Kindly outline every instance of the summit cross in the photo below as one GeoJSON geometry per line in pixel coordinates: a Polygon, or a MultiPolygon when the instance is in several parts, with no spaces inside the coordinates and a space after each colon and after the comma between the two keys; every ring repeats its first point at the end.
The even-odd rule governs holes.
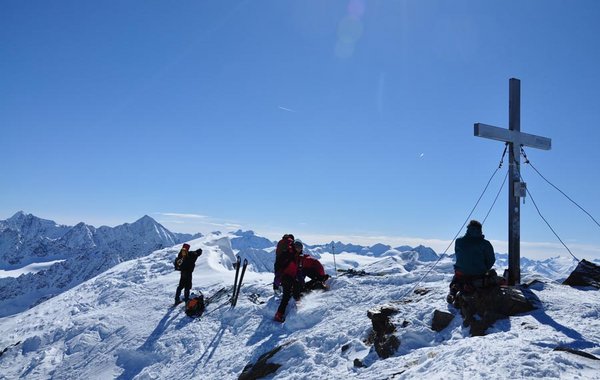
{"type": "Polygon", "coordinates": [[[502,141],[508,143],[509,159],[508,237],[509,258],[508,277],[509,285],[520,284],[520,198],[526,195],[526,184],[521,182],[520,169],[520,161],[521,147],[526,146],[546,150],[551,150],[551,139],[545,137],[528,134],[520,131],[520,79],[510,78],[509,83],[509,128],[505,129],[480,123],[474,123],[474,136],[481,137],[502,141]]]}

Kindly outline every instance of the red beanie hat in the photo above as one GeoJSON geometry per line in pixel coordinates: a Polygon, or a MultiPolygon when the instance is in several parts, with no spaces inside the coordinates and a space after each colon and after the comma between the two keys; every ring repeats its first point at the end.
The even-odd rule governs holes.
{"type": "Polygon", "coordinates": [[[190,245],[186,243],[184,243],[182,248],[188,250],[189,252],[190,246],[190,245]]]}

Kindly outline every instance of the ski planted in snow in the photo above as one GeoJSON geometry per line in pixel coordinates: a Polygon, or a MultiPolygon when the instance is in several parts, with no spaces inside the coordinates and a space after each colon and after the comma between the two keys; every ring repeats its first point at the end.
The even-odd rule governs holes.
{"type": "Polygon", "coordinates": [[[233,290],[230,302],[233,308],[233,302],[236,297],[236,290],[239,273],[239,271],[241,264],[241,257],[237,255],[237,260],[234,264],[235,269],[236,269],[234,281],[233,286],[233,290]]]}
{"type": "MultiPolygon", "coordinates": [[[[241,273],[239,278],[239,282],[237,282],[237,286],[235,283],[234,286],[234,293],[231,304],[231,308],[234,308],[236,305],[243,279],[247,266],[248,262],[246,258],[244,260],[241,273]]],[[[236,271],[236,281],[237,279],[237,269],[236,271]]],[[[239,270],[239,266],[238,264],[238,268],[239,270]]]]}

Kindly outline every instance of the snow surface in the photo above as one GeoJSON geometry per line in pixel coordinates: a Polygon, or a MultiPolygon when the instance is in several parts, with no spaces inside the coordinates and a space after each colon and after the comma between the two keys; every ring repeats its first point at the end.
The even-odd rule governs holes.
{"type": "Polygon", "coordinates": [[[28,265],[18,269],[10,270],[4,270],[0,269],[0,278],[9,277],[15,278],[25,274],[32,273],[32,274],[47,269],[53,265],[65,261],[63,260],[53,260],[53,261],[34,263],[28,265]]]}
{"type": "MultiPolygon", "coordinates": [[[[272,294],[272,273],[248,270],[237,306],[230,311],[225,297],[209,305],[202,319],[191,319],[184,314],[182,306],[171,308],[179,274],[171,267],[178,245],[118,265],[103,273],[24,312],[0,319],[0,379],[57,379],[236,379],[246,365],[277,346],[289,343],[269,360],[282,365],[270,379],[448,379],[531,378],[600,379],[600,361],[553,349],[559,345],[580,350],[600,357],[600,291],[562,286],[552,279],[537,275],[541,281],[526,291],[539,307],[533,312],[499,321],[482,337],[470,337],[459,315],[440,333],[429,329],[434,309],[458,313],[444,301],[452,271],[452,259],[443,257],[432,270],[433,261],[419,261],[419,254],[388,250],[378,257],[345,252],[335,256],[337,268],[355,268],[382,275],[358,277],[339,276],[330,280],[330,291],[307,294],[298,305],[290,303],[285,324],[271,321],[280,300],[272,294]],[[385,360],[379,359],[371,346],[365,343],[372,326],[366,311],[382,304],[391,304],[400,310],[393,318],[401,344],[396,354],[385,360]],[[249,295],[257,295],[262,304],[251,303],[249,295]],[[365,367],[354,367],[354,359],[361,359],[365,367]],[[427,294],[415,293],[416,288],[429,290],[427,294]]],[[[238,249],[231,248],[233,235],[215,234],[190,241],[192,249],[202,248],[205,252],[198,260],[194,277],[194,289],[208,296],[233,282],[232,262],[238,249]]],[[[321,252],[321,260],[329,273],[333,274],[333,255],[321,252]]],[[[533,278],[524,275],[523,283],[533,278]]]]}

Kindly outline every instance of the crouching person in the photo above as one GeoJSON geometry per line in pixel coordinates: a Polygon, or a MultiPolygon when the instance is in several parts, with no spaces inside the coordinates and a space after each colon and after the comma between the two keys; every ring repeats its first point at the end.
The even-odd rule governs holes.
{"type": "Polygon", "coordinates": [[[328,288],[325,283],[330,277],[325,271],[323,266],[317,259],[307,255],[302,255],[300,258],[300,265],[298,273],[298,280],[300,283],[303,293],[308,293],[314,290],[327,290],[328,288]],[[309,281],[305,281],[308,276],[309,281]]]}

